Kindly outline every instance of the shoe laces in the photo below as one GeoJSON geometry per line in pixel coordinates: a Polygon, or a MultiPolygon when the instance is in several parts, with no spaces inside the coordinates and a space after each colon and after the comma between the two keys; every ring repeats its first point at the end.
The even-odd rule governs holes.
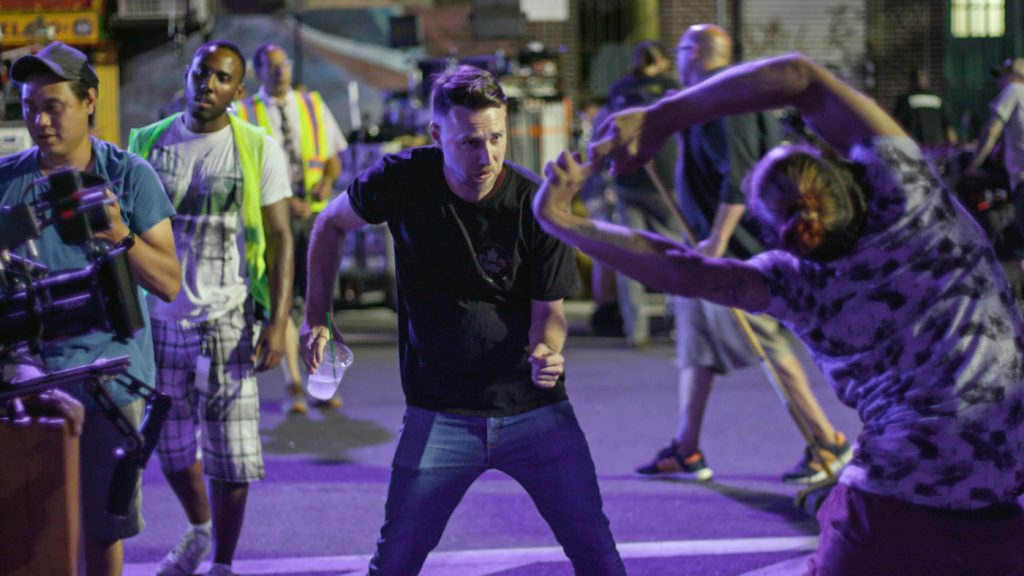
{"type": "Polygon", "coordinates": [[[210,540],[210,536],[203,532],[190,530],[183,537],[171,552],[174,558],[178,560],[184,557],[193,557],[202,554],[207,545],[210,540]]]}

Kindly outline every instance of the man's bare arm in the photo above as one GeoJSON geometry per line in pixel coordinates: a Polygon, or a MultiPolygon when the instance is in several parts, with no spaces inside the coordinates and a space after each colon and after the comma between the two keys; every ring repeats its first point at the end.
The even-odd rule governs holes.
{"type": "Polygon", "coordinates": [[[569,208],[572,197],[577,193],[587,173],[583,166],[567,152],[555,163],[549,163],[545,170],[546,179],[538,192],[534,202],[534,211],[542,227],[550,234],[608,264],[620,272],[656,290],[689,297],[700,297],[723,305],[759,312],[768,305],[768,286],[760,272],[743,262],[707,257],[677,242],[657,235],[574,215],[569,208]]]}
{"type": "Polygon", "coordinates": [[[324,348],[330,337],[326,316],[331,313],[334,287],[343,254],[344,239],[347,234],[368,224],[352,208],[347,192],[331,201],[315,222],[310,237],[307,266],[308,274],[306,300],[306,316],[301,332],[301,350],[308,367],[313,371],[322,360],[324,348]]]}
{"type": "Polygon", "coordinates": [[[825,69],[800,54],[791,54],[735,66],[673,96],[663,99],[648,107],[627,110],[612,116],[599,129],[590,146],[591,158],[610,156],[614,173],[628,173],[640,168],[657,152],[666,138],[690,126],[727,116],[791,106],[796,107],[827,143],[845,153],[855,144],[873,136],[906,136],[899,125],[871,99],[845,84],[825,69]]]}

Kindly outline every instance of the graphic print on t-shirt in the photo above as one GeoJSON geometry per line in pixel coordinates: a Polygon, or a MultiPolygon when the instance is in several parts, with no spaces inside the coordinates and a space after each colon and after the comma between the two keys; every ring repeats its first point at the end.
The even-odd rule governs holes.
{"type": "Polygon", "coordinates": [[[188,253],[197,267],[197,278],[206,285],[225,285],[235,276],[234,271],[240,271],[241,261],[237,243],[242,224],[240,215],[242,187],[240,167],[236,163],[210,171],[207,164],[200,161],[188,167],[175,148],[164,148],[153,152],[154,164],[176,207],[177,215],[172,222],[178,253],[188,253]],[[191,179],[184,179],[180,170],[191,168],[191,179]],[[170,173],[164,172],[167,166],[175,167],[170,173]]]}
{"type": "Polygon", "coordinates": [[[241,171],[230,127],[208,134],[189,133],[180,122],[175,122],[160,139],[150,154],[149,161],[156,171],[178,213],[172,221],[176,249],[183,269],[182,291],[174,303],[150,302],[154,317],[166,319],[214,319],[243,304],[247,295],[242,204],[243,185],[241,171]]]}
{"type": "Polygon", "coordinates": [[[477,259],[483,271],[491,278],[495,280],[500,280],[506,278],[511,272],[511,258],[505,249],[496,244],[487,244],[477,251],[477,259]]]}

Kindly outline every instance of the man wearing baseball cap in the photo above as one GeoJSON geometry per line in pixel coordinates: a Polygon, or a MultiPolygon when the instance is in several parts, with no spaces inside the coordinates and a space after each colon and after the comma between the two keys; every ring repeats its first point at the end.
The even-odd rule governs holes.
{"type": "MultiPolygon", "coordinates": [[[[103,244],[126,248],[130,268],[139,286],[138,297],[144,299],[144,291],[171,302],[180,290],[181,275],[170,223],[173,209],[154,170],[144,160],[109,143],[89,136],[98,98],[98,77],[82,52],[56,41],[36,54],[22,57],[12,65],[11,76],[19,84],[24,120],[35,146],[19,153],[0,158],[0,206],[14,206],[36,200],[38,192],[34,182],[56,170],[68,167],[96,175],[107,182],[107,196],[118,199],[107,206],[111,228],[93,234],[103,244]]],[[[138,534],[143,526],[140,510],[140,480],[135,477],[127,514],[123,518],[109,514],[108,497],[115,482],[116,449],[124,440],[115,425],[101,414],[99,405],[78,385],[67,390],[87,408],[81,432],[80,451],[81,514],[87,575],[120,575],[123,562],[123,539],[138,534]]],[[[99,332],[44,345],[41,356],[50,371],[86,365],[100,357],[128,356],[131,362],[125,373],[103,384],[114,403],[134,426],[139,427],[145,404],[120,383],[134,379],[151,385],[155,380],[155,367],[148,313],[142,308],[145,327],[125,342],[116,340],[112,334],[99,332]]],[[[54,227],[46,227],[38,240],[39,260],[54,273],[80,269],[89,264],[88,252],[79,245],[64,244],[54,227]]],[[[7,362],[21,367],[32,360],[26,352],[7,362]]]]}
{"type": "Polygon", "coordinates": [[[998,257],[1003,265],[1019,303],[1024,302],[1024,58],[1012,58],[992,67],[990,72],[998,78],[1000,93],[990,105],[990,116],[974,158],[966,171],[968,175],[976,174],[990,154],[1000,137],[1004,135],[1003,160],[1009,179],[1013,211],[991,211],[982,223],[990,234],[998,257]]]}

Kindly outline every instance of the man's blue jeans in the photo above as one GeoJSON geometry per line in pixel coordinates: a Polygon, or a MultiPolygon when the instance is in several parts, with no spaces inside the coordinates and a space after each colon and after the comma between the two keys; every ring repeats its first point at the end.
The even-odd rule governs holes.
{"type": "MultiPolygon", "coordinates": [[[[570,559],[577,574],[593,576],[626,574],[602,507],[594,465],[584,436],[569,402],[561,402],[509,417],[462,416],[409,407],[406,412],[392,467],[384,523],[369,570],[370,575],[410,576],[419,572],[429,552],[437,545],[448,519],[472,483],[488,468],[503,471],[524,487],[570,559]]],[[[494,523],[500,526],[501,518],[494,518],[494,523]]]]}

